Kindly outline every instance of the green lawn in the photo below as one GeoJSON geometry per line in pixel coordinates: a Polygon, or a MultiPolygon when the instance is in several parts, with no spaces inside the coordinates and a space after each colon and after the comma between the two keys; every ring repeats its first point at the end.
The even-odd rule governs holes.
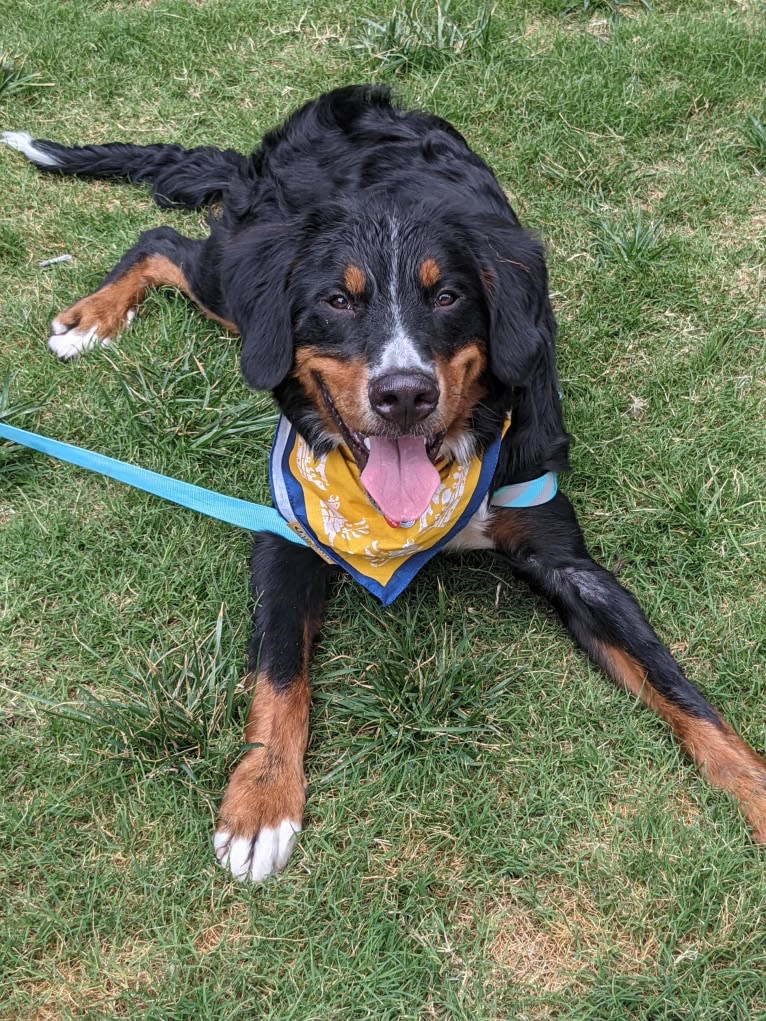
{"type": "MultiPolygon", "coordinates": [[[[0,446],[0,766],[2,789],[0,1018],[365,1019],[741,1021],[764,1016],[764,860],[729,798],[707,787],[654,717],[611,688],[572,645],[550,610],[481,555],[437,562],[388,610],[347,582],[334,595],[314,665],[307,825],[287,870],[261,888],[236,885],[212,861],[211,828],[217,802],[240,749],[246,636],[248,535],[5,444],[0,446]]],[[[395,18],[393,0],[156,0],[2,0],[0,127],[68,141],[162,140],[248,149],[289,110],[321,90],[360,80],[392,80],[403,100],[449,117],[493,166],[523,220],[545,237],[560,328],[560,369],[576,470],[565,483],[595,554],[636,593],[665,642],[746,739],[763,749],[766,676],[766,378],[763,251],[766,244],[766,8],[761,0],[497,0],[492,17],[476,2],[403,4],[395,18]]],[[[64,366],[46,352],[49,319],[97,283],[141,230],[164,223],[201,235],[205,218],[158,211],[141,189],[42,177],[12,150],[0,149],[1,409],[14,422],[232,494],[264,500],[272,407],[238,381],[236,345],[172,292],[156,294],[121,345],[64,366]],[[40,269],[37,261],[67,252],[74,261],[40,269]]]]}

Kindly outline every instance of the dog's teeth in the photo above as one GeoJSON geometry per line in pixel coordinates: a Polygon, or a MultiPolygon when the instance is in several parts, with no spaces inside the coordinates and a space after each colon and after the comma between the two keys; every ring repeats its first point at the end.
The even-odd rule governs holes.
{"type": "Polygon", "coordinates": [[[363,439],[363,443],[366,448],[366,449],[370,450],[371,449],[371,445],[369,437],[364,437],[363,439]]]}

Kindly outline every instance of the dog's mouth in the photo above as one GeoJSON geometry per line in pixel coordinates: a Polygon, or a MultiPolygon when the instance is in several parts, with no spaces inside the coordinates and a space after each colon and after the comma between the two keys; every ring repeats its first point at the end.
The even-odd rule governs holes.
{"type": "Polygon", "coordinates": [[[320,389],[326,406],[360,469],[360,480],[366,492],[390,524],[396,526],[414,521],[426,511],[440,483],[440,476],[435,464],[445,435],[443,431],[428,435],[411,435],[391,436],[380,434],[365,434],[351,429],[343,419],[324,384],[320,382],[320,389]]]}

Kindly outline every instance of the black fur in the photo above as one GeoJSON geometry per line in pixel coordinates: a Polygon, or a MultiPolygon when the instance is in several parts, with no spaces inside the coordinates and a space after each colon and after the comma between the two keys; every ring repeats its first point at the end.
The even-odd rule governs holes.
{"type": "Polygon", "coordinates": [[[222,197],[229,189],[233,177],[246,171],[248,163],[245,157],[231,150],[222,151],[210,146],[187,149],[177,145],[157,144],[142,146],[120,143],[67,147],[48,140],[36,140],[36,146],[59,163],[55,166],[39,164],[45,172],[91,178],[123,179],[132,183],[148,183],[153,198],[159,206],[199,209],[222,197]]]}
{"type": "MultiPolygon", "coordinates": [[[[480,447],[491,439],[508,407],[515,415],[502,460],[512,482],[546,470],[566,470],[568,441],[561,419],[554,362],[555,321],[548,297],[542,245],[521,226],[492,172],[448,123],[431,114],[398,110],[383,87],[351,87],[335,91],[302,108],[281,128],[268,134],[250,158],[205,147],[185,151],[176,145],[133,146],[119,143],[70,149],[50,141],[34,143],[59,162],[50,172],[148,182],[158,203],[193,208],[216,200],[209,239],[181,263],[196,298],[215,315],[235,323],[242,336],[242,372],[254,388],[275,390],[278,401],[309,440],[322,447],[321,431],[309,399],[288,375],[296,346],[316,338],[317,322],[309,323],[309,295],[326,284],[328,269],[340,270],[344,250],[358,258],[360,251],[372,262],[386,258],[386,225],[395,215],[402,237],[441,254],[469,288],[485,322],[475,325],[488,349],[490,373],[485,381],[486,397],[473,413],[472,427],[480,447]]],[[[370,324],[369,344],[379,343],[378,323],[370,324]]],[[[351,350],[359,345],[362,330],[357,322],[351,350]]]]}

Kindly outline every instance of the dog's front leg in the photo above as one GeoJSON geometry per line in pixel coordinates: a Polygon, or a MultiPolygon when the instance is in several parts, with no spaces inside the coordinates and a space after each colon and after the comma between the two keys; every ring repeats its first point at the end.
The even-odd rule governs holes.
{"type": "Polygon", "coordinates": [[[252,563],[252,588],[255,601],[254,630],[250,653],[250,667],[255,686],[245,734],[247,749],[232,774],[221,807],[215,842],[216,857],[237,879],[258,881],[285,866],[301,828],[306,794],[303,760],[307,742],[310,697],[308,667],[312,644],[318,632],[331,570],[313,551],[267,533],[259,533],[255,539],[252,563]]]}
{"type": "Polygon", "coordinates": [[[548,504],[523,510],[495,510],[486,527],[497,551],[507,556],[514,572],[554,605],[566,626],[590,657],[623,688],[646,704],[667,722],[687,754],[695,761],[710,783],[734,796],[750,826],[754,841],[766,844],[766,761],[739,737],[685,675],[649,625],[635,599],[619,584],[612,574],[590,559],[571,505],[561,493],[548,504]]]}

